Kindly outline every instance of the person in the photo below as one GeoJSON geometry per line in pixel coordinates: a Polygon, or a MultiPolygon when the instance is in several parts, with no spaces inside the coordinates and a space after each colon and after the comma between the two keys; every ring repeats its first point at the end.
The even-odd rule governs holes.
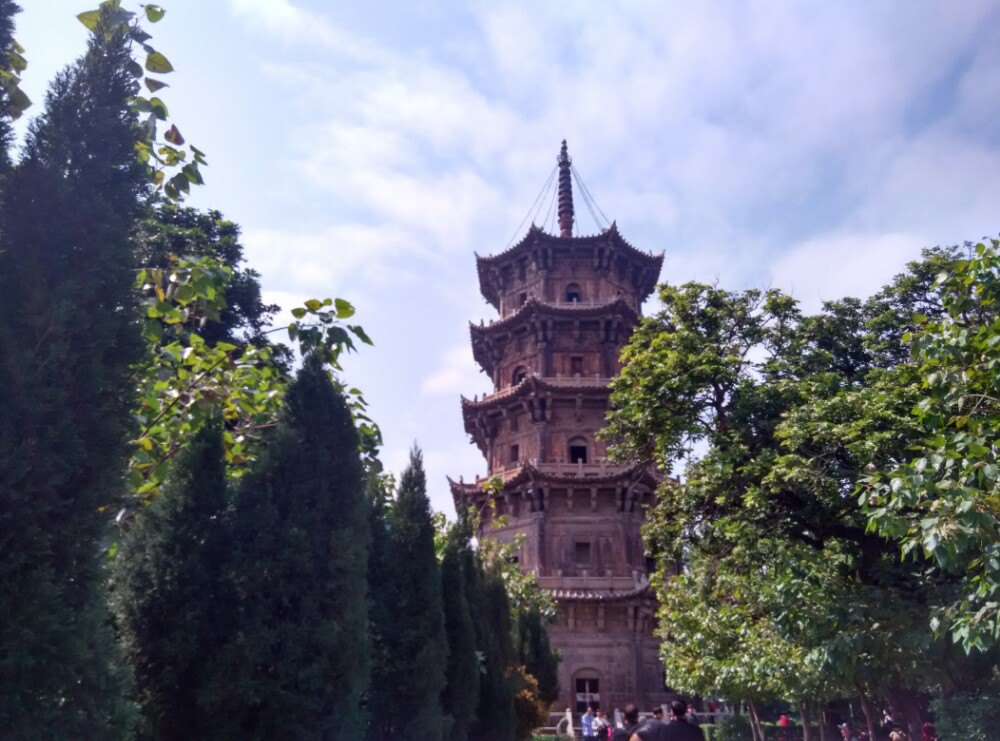
{"type": "Polygon", "coordinates": [[[687,711],[685,716],[685,720],[690,724],[694,726],[699,726],[699,723],[697,713],[695,707],[693,703],[689,702],[687,705],[687,711]]]}
{"type": "Polygon", "coordinates": [[[638,727],[629,741],[704,741],[704,736],[700,728],[692,725],[685,720],[686,708],[685,703],[675,700],[670,705],[670,720],[668,724],[655,719],[649,720],[638,727]]]}
{"type": "Polygon", "coordinates": [[[630,703],[626,705],[624,712],[624,720],[623,727],[615,729],[612,735],[612,741],[629,741],[639,724],[639,710],[635,704],[630,703]]]}
{"type": "Polygon", "coordinates": [[[921,728],[921,741],[939,741],[935,725],[928,721],[929,722],[924,722],[921,728]]]}
{"type": "Polygon", "coordinates": [[[890,741],[908,741],[908,735],[898,726],[894,726],[889,734],[890,741]]]}
{"type": "Polygon", "coordinates": [[[853,726],[850,723],[846,722],[838,726],[842,738],[847,739],[850,741],[859,741],[858,737],[854,730],[853,726]]]}
{"type": "Polygon", "coordinates": [[[604,712],[597,709],[594,720],[593,725],[594,736],[605,741],[608,739],[609,725],[604,712]]]}
{"type": "Polygon", "coordinates": [[[596,734],[594,728],[594,722],[595,718],[593,705],[588,705],[586,711],[581,719],[583,738],[596,738],[596,734]]]}

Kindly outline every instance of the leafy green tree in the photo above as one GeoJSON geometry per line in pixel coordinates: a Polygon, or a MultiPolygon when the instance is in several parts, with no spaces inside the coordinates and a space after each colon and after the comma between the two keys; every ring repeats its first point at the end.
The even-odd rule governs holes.
{"type": "Polygon", "coordinates": [[[384,618],[377,628],[382,649],[372,675],[374,705],[369,737],[440,739],[444,731],[441,697],[445,684],[448,651],[443,608],[441,575],[435,552],[434,530],[421,452],[415,448],[411,453],[409,465],[401,476],[397,494],[388,514],[388,538],[378,592],[382,595],[381,614],[384,618]]]}
{"type": "Polygon", "coordinates": [[[230,580],[225,577],[225,564],[234,545],[227,515],[230,500],[224,460],[221,425],[217,422],[204,425],[181,456],[162,494],[135,517],[117,552],[113,596],[127,658],[135,675],[137,693],[143,715],[142,736],[156,740],[219,736],[228,720],[207,702],[206,682],[208,665],[229,639],[234,627],[222,618],[228,613],[219,606],[232,604],[235,597],[230,580]]]}
{"type": "Polygon", "coordinates": [[[908,413],[914,402],[915,376],[905,350],[905,334],[913,325],[906,308],[933,302],[925,264],[947,259],[947,251],[938,251],[866,303],[851,299],[828,303],[819,315],[803,318],[792,300],[776,291],[732,293],[699,284],[660,287],[664,310],[644,321],[623,354],[625,368],[615,384],[608,436],[618,441],[618,454],[670,470],[688,460],[684,483],[666,482],[648,519],[647,538],[661,562],[660,597],[673,608],[660,610],[663,637],[694,636],[700,629],[718,638],[711,663],[698,667],[666,640],[663,656],[673,686],[719,683],[731,691],[823,700],[822,693],[856,687],[888,697],[914,728],[921,719],[915,691],[933,684],[954,656],[934,642],[926,626],[928,600],[949,585],[927,581],[919,568],[901,558],[897,544],[873,532],[857,506],[855,490],[866,469],[876,461],[903,458],[917,437],[908,413]],[[734,644],[713,623],[742,626],[747,639],[734,644]],[[689,571],[671,585],[667,566],[684,557],[689,571]],[[767,669],[782,654],[796,669],[777,674],[767,669]],[[699,459],[689,459],[696,447],[706,451],[699,459]],[[719,603],[725,592],[736,596],[719,603]]]}
{"type": "Polygon", "coordinates": [[[362,702],[369,680],[367,585],[369,538],[364,470],[358,453],[358,437],[347,403],[334,386],[319,356],[309,356],[288,391],[282,426],[275,432],[263,457],[240,484],[233,507],[234,546],[228,568],[237,596],[231,605],[219,605],[224,621],[237,625],[230,641],[210,668],[212,687],[207,696],[215,713],[233,723],[245,738],[347,738],[360,736],[367,722],[362,702]]]}
{"type": "Polygon", "coordinates": [[[904,552],[929,559],[940,573],[957,577],[959,583],[950,598],[939,602],[934,628],[947,631],[968,650],[989,648],[1000,645],[1000,469],[995,445],[1000,433],[1000,257],[997,252],[1000,242],[993,240],[990,246],[980,243],[969,259],[953,260],[936,278],[934,295],[942,309],[936,316],[917,313],[918,326],[912,334],[920,383],[911,423],[920,431],[915,453],[877,461],[888,472],[871,476],[861,498],[871,522],[881,533],[900,542],[904,552]]]}
{"type": "Polygon", "coordinates": [[[128,452],[127,437],[133,394],[130,370],[142,352],[135,317],[133,228],[147,181],[134,156],[137,127],[129,103],[136,94],[128,32],[110,21],[112,7],[102,10],[84,56],[56,77],[48,92],[45,112],[31,124],[21,161],[6,179],[0,201],[0,371],[5,380],[0,396],[0,599],[5,613],[0,625],[0,725],[9,738],[121,736],[129,711],[121,700],[124,681],[117,668],[103,590],[103,549],[109,517],[118,500],[128,452]]]}

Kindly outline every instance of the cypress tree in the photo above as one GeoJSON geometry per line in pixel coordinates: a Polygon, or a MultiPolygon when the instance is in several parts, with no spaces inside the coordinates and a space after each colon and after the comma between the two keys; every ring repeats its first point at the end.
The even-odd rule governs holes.
{"type": "Polygon", "coordinates": [[[519,616],[518,625],[518,646],[519,662],[538,682],[539,696],[543,703],[550,705],[559,697],[558,666],[560,657],[551,647],[542,614],[538,606],[532,605],[527,611],[519,616]]]}
{"type": "Polygon", "coordinates": [[[132,233],[146,179],[135,158],[136,127],[129,103],[138,86],[125,67],[132,63],[123,27],[91,36],[85,56],[55,78],[47,96],[45,113],[30,126],[21,162],[7,177],[0,200],[0,441],[0,688],[0,727],[7,738],[110,738],[120,736],[126,720],[122,675],[117,669],[104,588],[108,525],[122,491],[132,399],[130,368],[141,354],[133,286],[135,265],[132,233]]]}
{"type": "Polygon", "coordinates": [[[415,448],[411,453],[409,465],[401,477],[397,497],[390,510],[388,519],[390,536],[386,551],[382,609],[389,618],[380,626],[383,651],[373,679],[381,706],[373,709],[372,738],[441,739],[443,734],[443,720],[440,697],[445,684],[447,653],[441,590],[441,579],[434,546],[434,530],[421,453],[415,448]]]}
{"type": "Polygon", "coordinates": [[[369,520],[371,535],[371,551],[369,560],[368,581],[370,603],[369,608],[369,629],[372,662],[371,681],[366,703],[369,715],[369,726],[367,736],[371,741],[381,741],[386,724],[384,711],[393,702],[393,693],[388,681],[388,667],[390,653],[385,634],[393,622],[391,591],[392,587],[389,577],[388,558],[390,535],[388,516],[391,502],[391,491],[381,485],[377,476],[369,475],[369,520]]]}
{"type": "Polygon", "coordinates": [[[483,669],[480,679],[480,692],[472,738],[484,741],[507,741],[515,737],[516,721],[513,690],[506,674],[514,654],[510,631],[509,607],[503,582],[498,574],[485,568],[480,558],[471,552],[466,561],[467,593],[476,629],[478,649],[483,657],[483,669]]]}
{"type": "Polygon", "coordinates": [[[479,670],[476,652],[476,636],[466,593],[466,580],[463,571],[462,551],[468,548],[468,544],[460,542],[453,528],[445,548],[441,564],[442,590],[448,650],[445,687],[442,693],[442,707],[450,729],[445,736],[455,741],[465,741],[468,737],[474,719],[479,693],[479,670]]]}
{"type": "Polygon", "coordinates": [[[221,425],[210,423],[203,427],[179,457],[170,479],[156,500],[142,511],[121,543],[116,561],[113,596],[127,655],[133,669],[143,716],[143,737],[155,739],[205,738],[217,735],[227,719],[219,716],[207,702],[205,682],[211,657],[217,654],[232,631],[218,606],[232,603],[233,597],[222,568],[232,546],[226,514],[228,499],[221,425]]]}
{"type": "Polygon", "coordinates": [[[227,646],[213,672],[211,701],[216,712],[233,720],[244,738],[354,738],[363,732],[366,720],[362,706],[370,672],[367,633],[367,577],[369,542],[364,473],[358,450],[358,437],[345,399],[334,387],[319,357],[309,356],[289,390],[284,422],[261,461],[239,487],[233,509],[235,543],[230,571],[238,594],[234,640],[227,646]]]}

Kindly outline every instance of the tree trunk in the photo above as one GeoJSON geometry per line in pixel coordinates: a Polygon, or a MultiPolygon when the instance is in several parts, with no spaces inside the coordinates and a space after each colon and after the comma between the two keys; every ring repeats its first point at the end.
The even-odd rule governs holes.
{"type": "Polygon", "coordinates": [[[765,741],[764,735],[756,709],[755,705],[751,696],[748,696],[747,700],[749,713],[754,737],[760,741],[765,741]]]}
{"type": "Polygon", "coordinates": [[[897,722],[904,723],[911,738],[921,738],[922,714],[920,704],[914,692],[904,686],[897,680],[885,689],[885,695],[894,713],[894,718],[897,722]]]}
{"type": "Polygon", "coordinates": [[[810,710],[808,702],[801,702],[800,714],[803,730],[803,741],[812,741],[810,710]]]}
{"type": "Polygon", "coordinates": [[[827,714],[824,709],[825,706],[821,705],[818,724],[819,728],[819,735],[820,741],[827,741],[827,732],[828,728],[827,719],[828,721],[827,714]]]}
{"type": "Polygon", "coordinates": [[[874,739],[877,725],[874,718],[874,712],[868,700],[864,687],[860,682],[856,682],[856,686],[858,690],[861,707],[866,720],[869,736],[869,738],[874,739]]]}

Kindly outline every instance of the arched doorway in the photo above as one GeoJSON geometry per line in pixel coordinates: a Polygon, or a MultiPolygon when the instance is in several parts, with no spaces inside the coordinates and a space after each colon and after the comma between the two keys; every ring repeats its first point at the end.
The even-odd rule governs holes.
{"type": "Polygon", "coordinates": [[[577,712],[585,712],[590,705],[600,708],[601,675],[597,670],[590,668],[584,668],[577,671],[573,677],[575,708],[577,712]]]}

